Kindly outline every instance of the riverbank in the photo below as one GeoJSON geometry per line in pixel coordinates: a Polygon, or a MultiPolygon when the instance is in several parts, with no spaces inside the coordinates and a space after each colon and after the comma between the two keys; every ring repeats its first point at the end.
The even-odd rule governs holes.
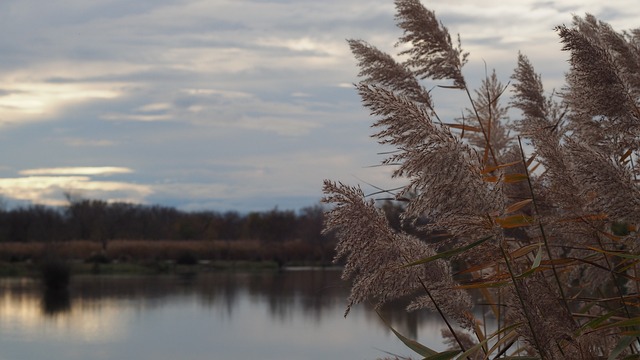
{"type": "MultiPolygon", "coordinates": [[[[282,270],[275,261],[220,261],[204,262],[192,265],[182,265],[171,262],[164,261],[140,263],[109,263],[105,264],[95,263],[88,263],[74,261],[65,263],[71,275],[128,275],[179,274],[212,272],[215,271],[277,271],[282,270]]],[[[23,262],[15,263],[0,262],[0,277],[39,277],[41,273],[42,263],[23,262]]],[[[308,264],[308,266],[315,266],[322,267],[322,265],[314,264],[308,264]]],[[[298,267],[295,264],[292,268],[298,267]]]]}
{"type": "Polygon", "coordinates": [[[251,240],[223,241],[145,241],[115,240],[109,242],[105,251],[101,243],[88,241],[71,241],[59,243],[0,243],[0,276],[26,276],[39,273],[42,265],[53,260],[66,264],[72,274],[143,274],[217,271],[238,269],[249,270],[281,269],[286,266],[330,266],[333,255],[333,247],[328,245],[311,244],[307,242],[297,241],[269,244],[251,240]]]}

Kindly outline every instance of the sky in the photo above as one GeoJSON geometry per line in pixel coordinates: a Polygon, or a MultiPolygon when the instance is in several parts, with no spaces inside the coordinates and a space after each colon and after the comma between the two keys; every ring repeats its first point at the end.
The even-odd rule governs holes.
{"type": "MultiPolygon", "coordinates": [[[[0,196],[5,206],[36,204],[57,206],[67,204],[65,193],[80,198],[171,206],[182,210],[261,211],[272,209],[298,209],[320,203],[323,178],[361,186],[368,192],[404,184],[404,179],[390,180],[392,168],[378,166],[386,150],[370,138],[372,121],[353,88],[358,71],[345,39],[362,39],[395,55],[394,43],[402,31],[395,26],[393,0],[53,0],[0,0],[0,196]]],[[[422,3],[432,9],[453,35],[460,33],[463,48],[471,53],[464,73],[470,86],[478,87],[487,69],[495,69],[504,84],[508,82],[519,51],[527,55],[549,90],[560,87],[567,63],[553,27],[571,22],[572,15],[592,14],[620,30],[640,27],[640,8],[635,0],[572,0],[550,1],[522,0],[430,0],[422,3]]],[[[437,88],[433,94],[442,116],[455,117],[467,104],[450,93],[456,90],[437,88]]]]}

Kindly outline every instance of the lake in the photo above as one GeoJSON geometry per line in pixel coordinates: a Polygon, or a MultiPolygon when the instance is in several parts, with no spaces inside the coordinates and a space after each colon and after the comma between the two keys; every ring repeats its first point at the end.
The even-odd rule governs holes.
{"type": "MultiPolygon", "coordinates": [[[[397,339],[368,305],[358,305],[344,318],[345,305],[349,290],[348,285],[340,280],[340,270],[297,269],[280,272],[229,272],[152,276],[78,276],[73,278],[68,292],[49,294],[43,292],[37,280],[23,278],[0,278],[0,360],[56,360],[117,359],[121,360],[260,359],[287,360],[324,359],[373,359],[385,357],[389,353],[418,358],[397,339]]],[[[444,349],[439,340],[442,324],[432,315],[424,312],[407,314],[398,307],[384,308],[384,315],[399,331],[437,349],[444,349]]]]}

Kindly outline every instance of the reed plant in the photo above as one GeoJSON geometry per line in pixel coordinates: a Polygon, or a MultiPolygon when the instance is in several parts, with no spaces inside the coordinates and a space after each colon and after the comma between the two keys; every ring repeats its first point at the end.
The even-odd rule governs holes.
{"type": "Polygon", "coordinates": [[[556,92],[545,91],[541,77],[524,54],[517,54],[517,65],[507,86],[500,82],[495,74],[488,74],[478,89],[471,89],[463,72],[469,56],[434,14],[417,0],[395,0],[397,25],[404,31],[396,45],[401,51],[395,57],[362,40],[347,40],[359,64],[361,81],[355,87],[374,118],[375,139],[396,148],[382,164],[394,167],[393,177],[406,179],[405,187],[385,191],[406,204],[403,221],[412,231],[393,230],[373,198],[364,194],[360,187],[324,180],[325,202],[333,205],[328,212],[325,229],[338,237],[336,260],[345,261],[343,277],[353,282],[346,313],[356,304],[369,300],[381,305],[397,298],[411,297],[407,311],[427,309],[437,312],[443,320],[443,341],[451,347],[439,352],[393,331],[407,345],[425,359],[640,359],[639,260],[640,189],[638,185],[640,136],[640,29],[619,32],[591,15],[574,16],[571,25],[554,29],[570,58],[565,87],[556,92]],[[460,92],[465,100],[461,118],[447,119],[432,98],[434,92],[460,92]],[[472,302],[470,291],[478,292],[483,298],[472,302]]]}

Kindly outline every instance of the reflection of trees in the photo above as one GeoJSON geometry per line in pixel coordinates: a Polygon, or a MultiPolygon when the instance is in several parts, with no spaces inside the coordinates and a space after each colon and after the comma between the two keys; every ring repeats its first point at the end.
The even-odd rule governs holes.
{"type": "MultiPolygon", "coordinates": [[[[43,314],[48,315],[62,315],[70,310],[72,306],[84,306],[99,307],[114,300],[128,302],[139,308],[154,308],[178,301],[189,301],[195,299],[204,307],[220,311],[230,318],[243,309],[241,302],[248,300],[251,304],[265,304],[268,312],[273,321],[288,323],[301,316],[310,324],[318,324],[328,317],[340,316],[344,311],[350,287],[340,279],[340,271],[332,270],[299,270],[276,272],[225,272],[190,274],[175,276],[78,276],[73,278],[69,291],[63,294],[42,293],[36,283],[22,284],[18,282],[0,283],[0,292],[7,292],[34,299],[41,299],[43,314]]],[[[424,328],[425,323],[434,324],[437,320],[425,312],[408,313],[403,309],[406,304],[399,303],[381,308],[382,315],[400,332],[412,338],[418,338],[419,330],[424,328]]],[[[362,308],[362,313],[373,326],[386,327],[373,310],[362,308]]]]}
{"type": "Polygon", "coordinates": [[[60,289],[56,289],[46,288],[42,294],[42,311],[45,316],[55,316],[59,314],[63,314],[71,310],[71,302],[69,290],[66,288],[60,289]]]}

